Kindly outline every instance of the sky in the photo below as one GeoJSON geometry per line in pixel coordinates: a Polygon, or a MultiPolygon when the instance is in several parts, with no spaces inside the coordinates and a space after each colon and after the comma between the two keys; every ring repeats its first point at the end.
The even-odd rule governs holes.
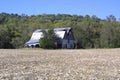
{"type": "Polygon", "coordinates": [[[16,13],[20,15],[22,14],[31,15],[48,14],[63,14],[80,15],[84,16],[87,15],[91,15],[89,16],[95,15],[100,18],[103,19],[104,19],[108,16],[110,15],[114,15],[116,18],[120,18],[120,0],[1,0],[0,5],[0,13],[5,12],[5,13],[9,13],[12,14],[10,13],[16,14],[16,13]]]}

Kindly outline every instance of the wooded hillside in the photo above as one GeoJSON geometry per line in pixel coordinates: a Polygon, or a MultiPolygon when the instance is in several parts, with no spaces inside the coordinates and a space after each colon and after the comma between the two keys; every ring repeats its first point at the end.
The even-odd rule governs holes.
{"type": "Polygon", "coordinates": [[[34,15],[28,16],[24,14],[20,15],[16,14],[0,13],[0,48],[19,48],[23,47],[25,42],[29,40],[31,36],[33,31],[36,29],[56,28],[57,27],[71,27],[73,28],[73,32],[76,40],[76,48],[113,48],[120,47],[120,22],[116,20],[115,16],[111,15],[110,15],[103,20],[94,15],[93,16],[85,15],[87,16],[78,15],[60,14],[54,15],[56,14],[48,14],[34,15]]]}

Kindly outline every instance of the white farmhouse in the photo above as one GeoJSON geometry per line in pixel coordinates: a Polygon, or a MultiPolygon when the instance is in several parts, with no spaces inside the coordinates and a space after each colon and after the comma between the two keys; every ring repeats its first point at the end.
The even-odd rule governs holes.
{"type": "MultiPolygon", "coordinates": [[[[75,45],[75,40],[72,32],[72,28],[68,27],[66,28],[55,28],[53,29],[56,34],[60,39],[58,43],[59,47],[62,48],[66,48],[73,49],[75,45]]],[[[25,43],[25,46],[30,47],[38,47],[39,46],[39,42],[40,40],[43,36],[43,34],[42,29],[38,29],[34,31],[30,40],[25,43]]],[[[47,28],[46,30],[48,30],[47,28]]]]}

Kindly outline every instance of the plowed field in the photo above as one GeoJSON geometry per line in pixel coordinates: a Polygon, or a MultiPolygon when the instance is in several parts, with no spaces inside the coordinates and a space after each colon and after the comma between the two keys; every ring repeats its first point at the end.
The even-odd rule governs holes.
{"type": "Polygon", "coordinates": [[[120,50],[119,48],[117,49],[88,49],[82,50],[84,49],[76,50],[50,50],[32,49],[1,49],[0,52],[0,80],[120,80],[120,50]]]}

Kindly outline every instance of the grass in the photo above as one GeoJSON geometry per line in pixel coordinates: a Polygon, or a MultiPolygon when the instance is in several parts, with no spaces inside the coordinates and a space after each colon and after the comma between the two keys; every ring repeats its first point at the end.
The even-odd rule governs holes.
{"type": "Polygon", "coordinates": [[[52,50],[34,49],[1,49],[0,52],[0,80],[120,80],[120,50],[119,48],[117,49],[99,49],[73,50],[52,50]]]}

